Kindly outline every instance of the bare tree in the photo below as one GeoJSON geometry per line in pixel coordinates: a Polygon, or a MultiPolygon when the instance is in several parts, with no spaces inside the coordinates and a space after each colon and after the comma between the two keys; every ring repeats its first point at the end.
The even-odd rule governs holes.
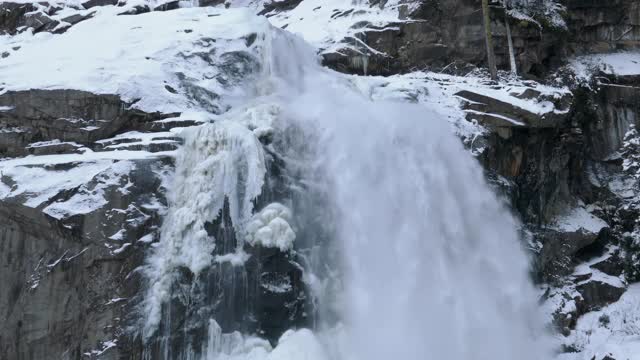
{"type": "Polygon", "coordinates": [[[497,80],[497,70],[492,36],[490,20],[489,5],[489,0],[482,0],[482,8],[484,25],[486,42],[488,64],[490,73],[493,80],[497,80]]]}
{"type": "Polygon", "coordinates": [[[507,38],[508,42],[508,46],[510,65],[511,72],[513,75],[517,75],[517,66],[515,58],[514,48],[513,43],[510,27],[509,18],[506,1],[503,1],[503,5],[505,14],[505,25],[507,38]]]}

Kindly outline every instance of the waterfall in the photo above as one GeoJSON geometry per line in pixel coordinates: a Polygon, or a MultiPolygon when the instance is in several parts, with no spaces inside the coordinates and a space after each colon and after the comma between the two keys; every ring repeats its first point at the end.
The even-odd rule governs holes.
{"type": "MultiPolygon", "coordinates": [[[[307,268],[307,286],[312,286],[322,280],[339,282],[339,291],[330,291],[319,297],[322,306],[338,310],[314,329],[285,332],[275,349],[249,334],[224,333],[214,318],[209,320],[208,339],[203,345],[202,358],[208,360],[234,358],[270,359],[381,360],[395,359],[506,360],[536,360],[548,358],[544,333],[528,271],[528,263],[517,233],[517,224],[485,184],[481,168],[453,134],[446,120],[423,106],[398,103],[371,101],[352,86],[347,77],[320,67],[312,50],[300,39],[274,28],[265,35],[261,51],[262,71],[253,96],[242,111],[231,112],[223,122],[208,124],[190,134],[178,160],[172,207],[167,219],[172,221],[160,246],[171,256],[157,256],[157,297],[169,291],[165,279],[176,266],[192,267],[195,274],[215,262],[202,225],[222,209],[223,195],[231,195],[233,224],[242,227],[249,219],[253,200],[257,198],[265,176],[264,156],[255,135],[243,128],[248,112],[253,118],[270,117],[274,140],[267,148],[271,151],[304,154],[301,175],[324,199],[313,219],[321,217],[320,226],[332,239],[324,245],[337,250],[339,257],[323,256],[324,268],[333,268],[340,274],[334,278],[307,268]],[[240,172],[234,168],[235,161],[241,166],[240,172]]],[[[306,244],[299,230],[294,244],[287,227],[288,240],[282,250],[292,246],[301,253],[315,244],[306,244]]],[[[160,301],[151,303],[150,327],[158,325],[160,301]]],[[[299,225],[307,215],[294,202],[294,212],[286,216],[296,218],[299,225]]]]}

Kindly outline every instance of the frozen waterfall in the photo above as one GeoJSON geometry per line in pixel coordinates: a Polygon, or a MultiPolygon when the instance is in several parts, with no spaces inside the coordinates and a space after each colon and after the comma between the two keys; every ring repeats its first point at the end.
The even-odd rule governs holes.
{"type": "MultiPolygon", "coordinates": [[[[315,329],[286,332],[275,349],[251,334],[223,333],[215,319],[209,319],[208,338],[197,352],[202,359],[381,360],[395,359],[504,360],[538,360],[548,358],[545,337],[528,271],[528,264],[517,233],[517,225],[485,183],[481,168],[453,134],[446,119],[422,106],[401,103],[373,102],[351,85],[350,78],[320,67],[312,50],[301,40],[281,30],[270,28],[256,44],[262,66],[251,83],[248,100],[228,113],[221,120],[189,132],[177,166],[170,206],[161,243],[149,259],[152,286],[148,294],[146,332],[151,333],[161,320],[161,306],[168,301],[173,275],[181,265],[197,275],[220,259],[211,255],[214,240],[204,231],[205,223],[221,211],[227,196],[237,238],[244,239],[253,208],[265,180],[264,153],[257,137],[269,132],[277,144],[293,153],[305,153],[299,174],[320,193],[327,195],[320,212],[334,247],[340,255],[337,259],[325,256],[323,265],[340,269],[338,279],[330,279],[307,268],[307,285],[311,287],[318,281],[339,281],[340,292],[317,291],[318,306],[337,309],[337,319],[320,319],[315,329]]],[[[304,244],[285,223],[288,239],[281,249],[307,247],[314,244],[304,244]]],[[[242,252],[243,240],[238,242],[234,266],[241,266],[248,255],[242,252]]],[[[306,216],[294,208],[293,219],[306,216]]]]}

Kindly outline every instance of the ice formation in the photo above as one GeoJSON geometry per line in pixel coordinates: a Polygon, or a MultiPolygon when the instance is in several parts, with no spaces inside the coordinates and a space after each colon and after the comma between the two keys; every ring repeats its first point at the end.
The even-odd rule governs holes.
{"type": "Polygon", "coordinates": [[[229,120],[211,123],[185,131],[185,143],[177,159],[177,166],[169,201],[169,212],[164,220],[160,242],[149,257],[148,265],[145,270],[149,277],[151,286],[145,300],[146,323],[144,332],[147,337],[151,335],[160,321],[162,303],[169,299],[174,271],[181,266],[188,268],[195,276],[212,264],[213,259],[212,253],[215,246],[214,240],[205,230],[205,223],[218,218],[227,200],[232,223],[239,234],[250,219],[253,211],[253,201],[261,192],[266,171],[262,146],[254,133],[244,126],[229,120]]]}
{"type": "Polygon", "coordinates": [[[296,235],[290,224],[292,220],[291,211],[283,205],[278,203],[272,203],[256,214],[246,227],[247,235],[247,241],[252,245],[260,245],[266,247],[274,247],[278,248],[282,251],[287,251],[293,249],[293,245],[296,235]]]}

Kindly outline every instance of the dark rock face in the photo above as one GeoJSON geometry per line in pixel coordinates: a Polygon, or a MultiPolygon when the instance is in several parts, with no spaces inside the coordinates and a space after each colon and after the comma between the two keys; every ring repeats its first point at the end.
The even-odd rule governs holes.
{"type": "Polygon", "coordinates": [[[606,282],[595,280],[588,280],[577,285],[576,288],[583,298],[586,305],[585,312],[590,311],[597,310],[618,300],[626,290],[625,287],[616,286],[606,282]]]}
{"type": "MultiPolygon", "coordinates": [[[[385,54],[385,56],[368,53],[369,73],[386,75],[428,68],[439,69],[450,67],[456,63],[464,69],[468,65],[483,65],[486,57],[485,42],[483,32],[482,18],[479,14],[480,2],[471,0],[429,0],[421,2],[419,9],[409,16],[417,21],[391,24],[384,29],[364,30],[360,38],[369,46],[385,54]]],[[[510,21],[516,57],[522,73],[539,75],[548,70],[551,65],[560,63],[560,58],[566,55],[562,45],[562,33],[542,31],[535,24],[510,21]]],[[[504,12],[500,11],[494,12],[492,25],[498,66],[505,69],[509,66],[504,12]]],[[[339,71],[354,73],[361,73],[361,67],[354,63],[349,53],[344,56],[334,53],[325,56],[325,63],[339,71]]],[[[351,43],[348,38],[345,43],[351,43]]]]}
{"type": "MultiPolygon", "coordinates": [[[[132,160],[106,160],[113,164],[78,187],[63,188],[37,205],[28,205],[20,195],[3,199],[0,210],[0,278],[10,291],[0,292],[0,320],[4,325],[0,331],[0,360],[47,358],[54,354],[65,360],[99,355],[103,358],[130,358],[137,348],[125,330],[135,313],[134,308],[142,283],[136,270],[141,264],[148,244],[156,239],[162,210],[166,204],[161,180],[172,166],[172,158],[157,156],[132,160]],[[65,213],[65,204],[73,205],[78,202],[92,206],[87,210],[65,213]]],[[[0,95],[3,110],[0,114],[2,156],[36,155],[80,152],[79,147],[107,151],[109,143],[101,144],[99,140],[130,130],[167,130],[173,127],[194,124],[186,122],[153,123],[169,115],[145,113],[131,108],[117,96],[93,94],[74,90],[31,90],[0,95]],[[26,145],[38,141],[42,144],[26,145]]],[[[63,163],[26,165],[31,169],[39,168],[54,174],[87,166],[80,158],[63,163]]],[[[13,186],[16,182],[6,172],[0,180],[4,186],[13,186]]]]}
{"type": "Polygon", "coordinates": [[[577,51],[594,53],[637,48],[640,40],[640,5],[637,1],[617,0],[602,2],[586,0],[566,0],[568,22],[573,38],[572,44],[577,51]]]}
{"type": "MultiPolygon", "coordinates": [[[[326,65],[342,72],[363,74],[362,58],[366,58],[367,72],[373,75],[388,75],[424,69],[465,69],[469,66],[481,66],[485,64],[486,53],[479,2],[471,0],[424,0],[415,12],[407,15],[417,21],[390,24],[383,29],[372,28],[365,24],[359,24],[363,29],[359,37],[366,45],[382,53],[374,53],[358,45],[356,39],[344,39],[344,43],[359,48],[360,54],[346,48],[335,53],[326,54],[323,61],[326,65]]],[[[538,24],[507,17],[502,9],[496,8],[492,9],[492,26],[497,64],[500,69],[509,69],[509,61],[505,21],[509,20],[518,70],[522,74],[536,78],[541,78],[562,64],[569,55],[576,54],[610,51],[616,49],[636,49],[640,47],[640,27],[638,23],[638,3],[631,0],[621,0],[604,3],[584,0],[567,1],[568,29],[555,28],[545,23],[538,24]]]]}
{"type": "Polygon", "coordinates": [[[36,10],[32,4],[24,4],[18,3],[4,2],[0,4],[0,34],[15,34],[18,28],[26,25],[25,20],[25,14],[36,10]]]}
{"type": "Polygon", "coordinates": [[[565,233],[558,231],[549,230],[539,231],[537,235],[542,244],[542,249],[540,253],[536,258],[537,261],[536,266],[540,275],[540,280],[546,283],[557,283],[563,278],[572,273],[576,262],[575,255],[582,249],[592,244],[596,241],[597,235],[584,230],[575,232],[565,233]]]}
{"type": "MultiPolygon", "coordinates": [[[[130,300],[137,294],[140,284],[134,270],[142,263],[144,244],[137,240],[157,225],[159,218],[153,211],[145,210],[139,213],[117,209],[144,209],[142,205],[149,202],[149,190],[156,192],[160,182],[154,175],[155,164],[142,161],[136,164],[137,170],[130,173],[124,181],[133,184],[125,196],[119,190],[123,183],[110,187],[105,195],[109,202],[105,207],[85,215],[78,215],[61,221],[47,215],[40,209],[5,201],[0,208],[0,278],[8,290],[0,293],[0,320],[4,325],[0,331],[0,359],[44,359],[54,354],[64,359],[75,359],[83,357],[85,353],[96,354],[111,346],[106,340],[113,340],[113,346],[124,344],[122,330],[132,312],[130,300]],[[118,232],[121,224],[128,224],[120,240],[113,240],[108,237],[118,232]]],[[[118,358],[113,350],[103,358],[118,358]]]]}
{"type": "Polygon", "coordinates": [[[29,91],[8,92],[0,96],[0,105],[10,109],[0,112],[0,127],[4,129],[0,136],[0,153],[4,156],[14,156],[25,155],[27,151],[26,146],[31,143],[57,139],[87,145],[101,139],[107,138],[126,129],[130,130],[139,129],[146,123],[169,117],[176,114],[149,114],[129,108],[132,104],[124,103],[117,95],[99,95],[77,90],[27,90],[29,91]]]}
{"type": "Polygon", "coordinates": [[[594,158],[599,160],[603,160],[621,147],[623,138],[630,125],[639,123],[640,107],[640,87],[625,85],[625,78],[619,79],[609,76],[607,77],[601,77],[606,80],[600,85],[593,102],[598,105],[594,107],[595,115],[597,120],[590,123],[586,130],[590,140],[594,158]]]}

